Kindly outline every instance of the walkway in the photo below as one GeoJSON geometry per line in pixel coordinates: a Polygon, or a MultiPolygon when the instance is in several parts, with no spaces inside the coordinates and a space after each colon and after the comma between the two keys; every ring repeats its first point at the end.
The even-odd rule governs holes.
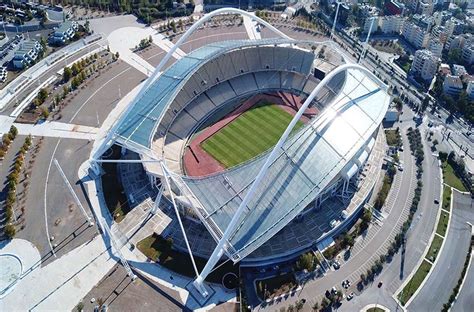
{"type": "Polygon", "coordinates": [[[108,36],[109,46],[113,53],[118,52],[120,58],[146,75],[149,76],[154,72],[155,68],[145,60],[132,51],[139,44],[142,39],[147,39],[156,32],[153,28],[126,27],[123,28],[120,28],[114,31],[108,36]]]}
{"type": "Polygon", "coordinates": [[[32,124],[12,123],[17,128],[20,135],[26,135],[39,136],[61,138],[77,139],[90,140],[90,141],[94,140],[98,131],[98,128],[79,125],[63,123],[59,122],[51,121],[47,121],[40,124],[32,124]]]}
{"type": "MultiPolygon", "coordinates": [[[[163,50],[167,53],[172,49],[174,45],[171,41],[161,34],[159,33],[156,33],[152,34],[153,43],[163,50]]],[[[185,56],[187,54],[179,48],[171,55],[176,59],[179,59],[185,56]]]]}
{"type": "Polygon", "coordinates": [[[258,30],[257,32],[257,22],[254,21],[249,18],[251,17],[245,16],[243,18],[244,25],[247,32],[249,38],[253,40],[261,39],[261,34],[258,30]]]}

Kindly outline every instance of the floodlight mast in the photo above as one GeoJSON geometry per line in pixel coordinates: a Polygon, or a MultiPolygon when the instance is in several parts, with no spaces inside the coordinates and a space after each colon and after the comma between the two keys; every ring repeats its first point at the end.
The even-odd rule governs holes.
{"type": "Polygon", "coordinates": [[[278,142],[273,148],[248,191],[245,195],[237,210],[234,214],[230,222],[205,266],[193,284],[205,298],[209,295],[203,284],[204,280],[208,276],[223,254],[228,244],[228,240],[233,233],[244,211],[256,192],[257,188],[263,180],[270,166],[276,158],[279,150],[282,148],[294,127],[310,104],[323,88],[329,82],[338,74],[351,69],[360,70],[377,82],[382,89],[386,90],[387,86],[369,70],[357,64],[346,64],[340,66],[332,71],[316,86],[303,104],[293,118],[278,142]]]}

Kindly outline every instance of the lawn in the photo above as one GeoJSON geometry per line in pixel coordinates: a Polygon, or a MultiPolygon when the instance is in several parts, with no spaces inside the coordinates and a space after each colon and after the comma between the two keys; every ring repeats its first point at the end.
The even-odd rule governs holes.
{"type": "Polygon", "coordinates": [[[436,233],[444,237],[445,237],[447,229],[447,227],[449,219],[449,215],[447,212],[443,211],[441,211],[440,219],[439,219],[436,231],[436,233]]]}
{"type": "Polygon", "coordinates": [[[293,273],[287,273],[280,275],[276,276],[266,279],[257,281],[256,284],[257,293],[260,298],[264,300],[265,299],[280,295],[281,294],[286,293],[297,286],[295,278],[293,273]]]}
{"type": "MultiPolygon", "coordinates": [[[[292,115],[276,105],[267,103],[263,103],[253,107],[228,124],[213,135],[201,143],[202,148],[209,154],[227,168],[234,166],[249,160],[268,150],[275,145],[283,133],[293,117],[292,115]]],[[[294,129],[295,131],[305,125],[299,120],[294,129]]]]}
{"type": "Polygon", "coordinates": [[[451,201],[452,192],[451,187],[445,185],[443,188],[443,203],[442,201],[443,209],[449,211],[451,207],[450,203],[451,201]]]}
{"type": "Polygon", "coordinates": [[[369,312],[383,312],[387,311],[383,309],[378,307],[372,307],[374,308],[370,308],[366,311],[369,312]]]}
{"type": "Polygon", "coordinates": [[[453,168],[447,161],[444,161],[442,167],[443,165],[443,173],[444,183],[445,183],[463,192],[467,192],[467,191],[461,180],[457,177],[453,168]]]}
{"type": "MultiPolygon", "coordinates": [[[[172,239],[166,239],[158,235],[154,234],[147,237],[137,244],[137,248],[146,256],[152,260],[158,262],[163,266],[168,269],[179,274],[190,277],[194,277],[196,276],[188,253],[179,251],[172,248],[173,244],[172,239]]],[[[219,267],[213,271],[205,280],[216,283],[221,283],[224,275],[229,272],[232,272],[238,275],[238,266],[234,266],[230,260],[220,267],[218,263],[215,267],[219,267]]],[[[194,256],[194,260],[199,271],[203,269],[206,263],[205,259],[194,256]]]]}
{"type": "Polygon", "coordinates": [[[435,235],[432,242],[428,252],[426,258],[432,262],[436,259],[437,255],[438,254],[443,241],[443,238],[437,235],[435,235]]]}
{"type": "Polygon", "coordinates": [[[411,297],[416,291],[427,275],[432,265],[428,262],[425,259],[411,279],[405,286],[401,293],[397,296],[403,306],[406,304],[411,297]]]}

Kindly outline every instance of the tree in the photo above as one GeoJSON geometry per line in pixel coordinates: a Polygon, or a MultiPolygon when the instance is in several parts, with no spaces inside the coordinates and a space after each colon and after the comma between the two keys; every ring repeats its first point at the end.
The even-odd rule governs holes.
{"type": "Polygon", "coordinates": [[[12,134],[13,138],[15,138],[17,136],[18,132],[17,128],[13,125],[10,128],[9,133],[12,134]]]}
{"type": "Polygon", "coordinates": [[[41,114],[44,119],[47,119],[49,116],[49,110],[47,108],[43,107],[42,110],[42,114],[41,114]]]}
{"type": "Polygon", "coordinates": [[[303,300],[299,300],[295,303],[295,307],[296,311],[301,311],[303,308],[305,301],[303,300]]]}
{"type": "Polygon", "coordinates": [[[69,81],[72,75],[72,71],[69,67],[65,66],[67,67],[64,67],[63,74],[63,82],[65,83],[69,81]]]}
{"type": "Polygon", "coordinates": [[[329,298],[328,300],[325,296],[322,300],[321,305],[321,306],[323,309],[327,308],[330,304],[329,298]]]}
{"type": "Polygon", "coordinates": [[[48,91],[44,88],[39,89],[38,98],[41,104],[44,103],[48,95],[48,91]]]}
{"type": "Polygon", "coordinates": [[[4,231],[8,238],[13,239],[16,233],[16,231],[15,226],[11,224],[7,224],[4,229],[4,231]]]}
{"type": "Polygon", "coordinates": [[[307,252],[309,253],[302,254],[297,262],[297,266],[298,270],[305,270],[310,271],[314,270],[315,264],[315,260],[314,262],[315,257],[311,252],[307,252]]]}
{"type": "Polygon", "coordinates": [[[78,312],[82,312],[84,308],[84,304],[83,302],[79,302],[76,307],[76,311],[78,312]]]}
{"type": "Polygon", "coordinates": [[[320,302],[315,302],[313,306],[312,307],[313,311],[318,311],[320,306],[319,303],[320,302]]]}
{"type": "Polygon", "coordinates": [[[346,233],[343,238],[343,243],[345,246],[349,246],[351,248],[354,244],[355,240],[354,240],[353,236],[348,233],[346,233]]]}

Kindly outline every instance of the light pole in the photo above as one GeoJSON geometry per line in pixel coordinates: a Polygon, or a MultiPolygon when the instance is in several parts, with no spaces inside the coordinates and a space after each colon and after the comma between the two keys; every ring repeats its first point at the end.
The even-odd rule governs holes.
{"type": "Polygon", "coordinates": [[[337,19],[339,8],[341,3],[343,3],[342,1],[338,1],[337,4],[336,11],[333,23],[331,34],[331,38],[333,38],[335,31],[335,30],[337,19]]]}
{"type": "Polygon", "coordinates": [[[375,20],[378,17],[372,17],[370,26],[363,49],[359,57],[358,63],[360,63],[361,60],[365,53],[367,49],[370,36],[370,35],[372,31],[375,20]]]}

